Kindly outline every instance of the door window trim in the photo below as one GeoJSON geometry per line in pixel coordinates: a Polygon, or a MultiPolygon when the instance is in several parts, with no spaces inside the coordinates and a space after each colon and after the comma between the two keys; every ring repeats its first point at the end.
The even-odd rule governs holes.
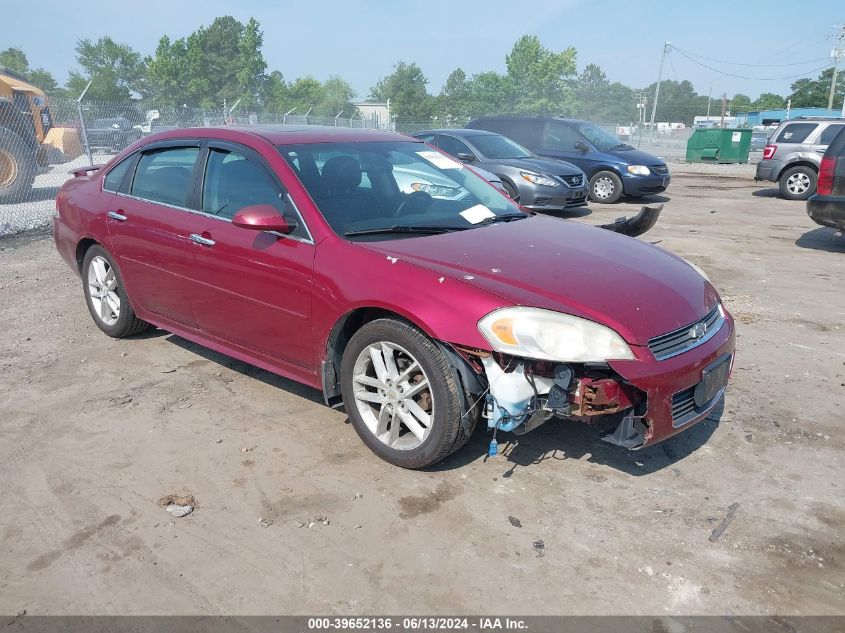
{"type": "Polygon", "coordinates": [[[265,159],[255,150],[240,143],[215,139],[208,139],[203,152],[202,151],[196,165],[202,167],[197,173],[190,200],[196,209],[195,213],[231,223],[231,219],[208,213],[202,211],[202,197],[207,166],[211,150],[216,149],[239,153],[247,159],[256,161],[276,185],[284,194],[294,211],[300,223],[304,228],[307,237],[301,237],[274,231],[261,231],[271,234],[304,243],[314,245],[313,235],[292,196],[265,159]]]}
{"type": "Polygon", "coordinates": [[[285,234],[275,231],[260,231],[269,234],[307,244],[316,245],[313,236],[298,207],[286,187],[282,185],[277,176],[260,154],[242,144],[212,139],[170,139],[149,144],[137,150],[125,159],[132,162],[117,192],[106,191],[107,193],[196,215],[230,223],[231,219],[203,212],[201,206],[197,206],[200,201],[208,157],[211,148],[215,148],[241,152],[245,155],[250,154],[259,160],[274,181],[284,193],[305,230],[307,238],[285,234]],[[145,152],[168,148],[170,147],[198,147],[200,151],[192,172],[187,201],[188,206],[181,206],[140,197],[129,193],[141,157],[145,152]]]}

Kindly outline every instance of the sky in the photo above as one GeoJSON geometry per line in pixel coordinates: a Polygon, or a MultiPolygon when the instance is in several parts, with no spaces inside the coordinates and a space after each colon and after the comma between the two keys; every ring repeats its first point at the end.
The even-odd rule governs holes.
{"type": "Polygon", "coordinates": [[[668,54],[663,79],[690,79],[700,94],[743,93],[755,98],[762,92],[789,93],[790,76],[809,73],[815,78],[821,66],[829,65],[836,24],[845,24],[844,0],[801,0],[799,12],[795,2],[756,0],[674,0],[532,0],[528,3],[503,0],[296,0],[144,0],[140,2],[43,0],[36,2],[15,2],[14,11],[3,11],[1,50],[13,45],[24,50],[32,67],[45,67],[62,83],[76,66],[74,47],[78,39],[106,36],[128,44],[145,55],[153,53],[160,37],[181,38],[220,15],[231,15],[243,22],[255,16],[264,32],[264,54],[269,70],[280,70],[288,80],[309,74],[321,80],[337,74],[349,81],[363,100],[372,86],[400,60],[418,63],[430,81],[429,91],[436,94],[451,71],[460,66],[469,74],[490,70],[504,72],[506,55],[521,34],[536,34],[547,48],[557,51],[576,47],[579,72],[588,62],[600,65],[610,79],[638,89],[656,81],[663,43],[670,40],[676,49],[668,54]],[[751,78],[778,78],[765,81],[729,77],[725,73],[751,78]],[[702,56],[743,65],[707,61],[702,56]],[[800,28],[793,28],[792,20],[800,20],[800,28]]]}

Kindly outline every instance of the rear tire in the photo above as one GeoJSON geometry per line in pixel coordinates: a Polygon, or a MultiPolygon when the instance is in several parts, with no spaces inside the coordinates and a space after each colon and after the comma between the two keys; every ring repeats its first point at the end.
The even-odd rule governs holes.
{"type": "Polygon", "coordinates": [[[152,328],[150,324],[137,317],[126,293],[122,277],[111,255],[102,246],[95,244],[89,248],[84,257],[81,272],[85,299],[94,322],[107,335],[114,338],[122,338],[138,334],[152,328]]]}
{"type": "Polygon", "coordinates": [[[36,157],[36,151],[27,144],[22,137],[8,129],[0,127],[0,203],[20,202],[25,200],[32,187],[37,170],[36,157]]]}
{"type": "Polygon", "coordinates": [[[366,324],[352,336],[344,352],[341,364],[341,390],[346,411],[356,431],[367,446],[380,458],[394,465],[411,469],[425,468],[441,460],[465,443],[469,436],[462,427],[461,412],[461,398],[447,358],[431,339],[407,322],[389,318],[381,318],[366,324]],[[427,386],[420,392],[414,387],[424,382],[427,386]]]}
{"type": "Polygon", "coordinates": [[[778,181],[779,188],[782,195],[789,200],[805,200],[815,193],[817,182],[817,175],[816,171],[809,167],[803,166],[798,166],[789,168],[782,173],[778,181]]]}
{"type": "Polygon", "coordinates": [[[611,171],[599,171],[590,178],[590,199],[595,202],[606,203],[616,203],[623,194],[623,185],[619,176],[611,171]]]}

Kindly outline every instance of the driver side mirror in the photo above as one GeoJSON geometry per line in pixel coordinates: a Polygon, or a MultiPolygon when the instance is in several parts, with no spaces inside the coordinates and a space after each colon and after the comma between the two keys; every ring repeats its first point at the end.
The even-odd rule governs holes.
{"type": "Polygon", "coordinates": [[[284,234],[290,234],[296,227],[296,222],[285,219],[275,207],[267,204],[260,204],[245,207],[236,212],[232,219],[232,224],[241,228],[263,231],[273,231],[284,234]]]}
{"type": "Polygon", "coordinates": [[[469,163],[475,161],[475,157],[472,153],[464,152],[460,152],[456,154],[456,158],[462,162],[469,163]]]}
{"type": "Polygon", "coordinates": [[[574,144],[575,149],[583,153],[586,153],[590,151],[590,149],[588,145],[582,141],[576,141],[575,146],[574,144]]]}

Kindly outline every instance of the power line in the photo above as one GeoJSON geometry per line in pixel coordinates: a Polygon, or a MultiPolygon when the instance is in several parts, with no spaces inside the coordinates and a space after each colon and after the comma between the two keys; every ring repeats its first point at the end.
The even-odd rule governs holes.
{"type": "Polygon", "coordinates": [[[680,54],[694,63],[713,72],[727,76],[746,80],[763,81],[774,81],[792,79],[808,76],[825,69],[829,67],[829,64],[813,69],[794,75],[779,77],[749,77],[726,72],[703,63],[691,57],[678,48],[673,48],[680,54]]]}
{"type": "Polygon", "coordinates": [[[683,50],[673,46],[673,49],[687,55],[713,62],[746,67],[781,67],[798,66],[825,61],[827,60],[823,58],[819,58],[798,62],[793,62],[781,64],[769,64],[749,63],[735,62],[713,58],[683,50]]]}

